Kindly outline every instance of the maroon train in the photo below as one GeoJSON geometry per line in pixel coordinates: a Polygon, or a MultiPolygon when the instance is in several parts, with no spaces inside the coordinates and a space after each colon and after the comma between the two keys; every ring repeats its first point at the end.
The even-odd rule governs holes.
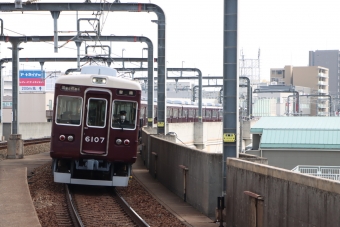
{"type": "Polygon", "coordinates": [[[136,161],[137,155],[139,120],[139,113],[141,94],[141,88],[138,82],[117,77],[115,69],[99,66],[83,67],[80,75],[67,75],[61,76],[56,80],[55,91],[53,121],[52,126],[50,155],[53,159],[52,167],[54,175],[54,181],[59,183],[111,186],[127,186],[131,171],[131,165],[136,161]]]}
{"type": "MultiPolygon", "coordinates": [[[[166,122],[169,123],[192,122],[198,122],[199,118],[198,107],[197,105],[183,104],[179,101],[177,101],[177,104],[172,103],[166,105],[167,111],[167,117],[166,122]]],[[[202,106],[202,121],[207,122],[222,121],[223,117],[223,110],[222,106],[214,106],[211,104],[202,106]]],[[[144,127],[147,124],[147,102],[142,100],[140,111],[140,119],[142,119],[144,127]]],[[[154,116],[157,116],[157,103],[154,103],[154,116]]],[[[157,123],[157,118],[154,118],[154,123],[157,123]]]]}

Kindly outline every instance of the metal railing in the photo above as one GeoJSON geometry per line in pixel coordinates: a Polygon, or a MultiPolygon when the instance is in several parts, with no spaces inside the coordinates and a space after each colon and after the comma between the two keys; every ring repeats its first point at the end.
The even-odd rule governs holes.
{"type": "Polygon", "coordinates": [[[316,166],[304,165],[300,165],[291,170],[294,172],[297,172],[314,176],[328,179],[340,181],[340,166],[316,166]]]}

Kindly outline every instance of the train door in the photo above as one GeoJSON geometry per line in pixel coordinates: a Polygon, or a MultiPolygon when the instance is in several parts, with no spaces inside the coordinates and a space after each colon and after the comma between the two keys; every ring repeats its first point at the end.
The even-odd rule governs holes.
{"type": "Polygon", "coordinates": [[[83,154],[102,155],[107,154],[108,148],[109,129],[110,125],[109,124],[111,100],[112,100],[110,91],[101,91],[89,89],[85,93],[85,104],[84,108],[83,129],[83,133],[81,153],[83,154]]]}

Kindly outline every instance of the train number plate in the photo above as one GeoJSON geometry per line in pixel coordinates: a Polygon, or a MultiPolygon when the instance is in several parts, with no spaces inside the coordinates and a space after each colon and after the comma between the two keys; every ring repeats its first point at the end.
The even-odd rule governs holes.
{"type": "Polygon", "coordinates": [[[86,136],[85,139],[86,142],[102,143],[104,142],[105,138],[106,137],[100,137],[86,136]]]}

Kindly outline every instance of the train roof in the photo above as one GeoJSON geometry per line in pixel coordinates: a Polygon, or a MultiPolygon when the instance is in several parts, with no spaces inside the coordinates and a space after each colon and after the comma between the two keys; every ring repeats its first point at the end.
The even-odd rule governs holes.
{"type": "MultiPolygon", "coordinates": [[[[198,104],[197,103],[193,104],[180,104],[166,103],[166,106],[171,107],[193,107],[198,108],[198,104]]],[[[212,106],[202,105],[202,108],[209,109],[223,109],[223,107],[218,105],[218,106],[216,105],[212,106]]],[[[148,104],[147,100],[142,100],[141,103],[142,104],[146,105],[148,104]]],[[[153,105],[157,106],[157,102],[155,100],[153,105]]]]}
{"type": "Polygon", "coordinates": [[[68,84],[72,85],[89,86],[104,87],[117,88],[126,89],[141,90],[141,86],[137,81],[129,80],[131,79],[122,78],[114,76],[107,75],[89,74],[78,74],[76,75],[63,75],[58,77],[56,81],[56,83],[61,84],[68,84]],[[105,79],[105,83],[98,83],[94,82],[96,77],[97,78],[105,79]]]}
{"type": "Polygon", "coordinates": [[[81,69],[81,74],[93,74],[104,75],[113,76],[117,76],[117,71],[116,69],[105,66],[97,65],[90,65],[86,66],[83,66],[81,69]]]}

